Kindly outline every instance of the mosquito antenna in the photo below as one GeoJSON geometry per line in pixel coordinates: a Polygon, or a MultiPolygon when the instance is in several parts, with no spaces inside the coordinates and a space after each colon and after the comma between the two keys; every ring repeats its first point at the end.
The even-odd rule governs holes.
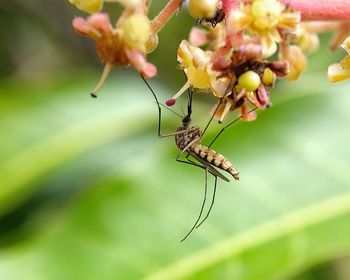
{"type": "MultiPolygon", "coordinates": [[[[223,132],[224,130],[233,124],[240,120],[243,116],[244,115],[240,115],[239,117],[235,119],[227,125],[220,130],[219,132],[212,141],[209,145],[208,148],[212,147],[211,146],[223,132]]],[[[255,108],[254,108],[249,111],[248,110],[248,114],[258,109],[256,106],[255,108]]]]}
{"type": "Polygon", "coordinates": [[[183,106],[182,102],[180,102],[180,106],[183,116],[185,116],[184,109],[183,111],[183,106]]]}
{"type": "Polygon", "coordinates": [[[196,229],[200,227],[207,218],[208,218],[214,204],[215,200],[216,191],[217,187],[217,178],[219,177],[215,176],[214,175],[215,179],[214,188],[213,193],[212,200],[208,211],[206,215],[200,223],[195,227],[196,229]]]}
{"type": "Polygon", "coordinates": [[[221,98],[218,105],[217,106],[210,119],[203,131],[202,135],[204,135],[209,126],[218,110],[219,110],[220,105],[222,104],[223,100],[228,94],[229,90],[233,85],[233,81],[231,80],[228,86],[225,91],[224,95],[221,98]]]}
{"type": "Polygon", "coordinates": [[[186,235],[181,241],[182,242],[190,235],[195,228],[196,228],[197,224],[201,218],[205,204],[207,192],[207,187],[208,171],[209,170],[205,169],[205,186],[203,202],[202,203],[198,218],[197,219],[194,224],[190,230],[186,235]]]}

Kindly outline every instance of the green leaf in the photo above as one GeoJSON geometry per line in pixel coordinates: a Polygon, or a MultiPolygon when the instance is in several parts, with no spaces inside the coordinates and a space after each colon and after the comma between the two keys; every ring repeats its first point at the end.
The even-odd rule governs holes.
{"type": "MultiPolygon", "coordinates": [[[[7,279],[158,279],[221,279],[260,280],[285,279],[311,266],[350,252],[350,176],[348,171],[350,152],[348,143],[350,114],[347,103],[348,84],[329,85],[321,75],[310,75],[296,84],[284,84],[273,93],[274,107],[260,114],[254,123],[239,122],[225,132],[214,145],[214,149],[227,156],[241,172],[241,182],[219,182],[216,203],[209,219],[183,243],[178,242],[188,231],[195,219],[201,202],[204,185],[203,170],[177,163],[173,159],[177,152],[173,139],[157,139],[155,135],[156,109],[145,87],[136,80],[128,85],[120,79],[97,100],[91,100],[83,94],[76,94],[73,89],[58,97],[54,94],[41,106],[28,106],[27,111],[22,108],[13,114],[14,118],[3,118],[8,125],[16,128],[2,140],[12,149],[0,157],[5,162],[19,158],[13,169],[19,169],[18,178],[7,177],[3,168],[0,179],[15,187],[1,190],[1,210],[6,212],[10,204],[13,208],[22,201],[13,197],[32,196],[39,186],[51,186],[50,178],[62,184],[84,185],[83,191],[74,194],[67,204],[58,210],[41,213],[40,219],[29,221],[26,228],[34,234],[21,243],[7,247],[0,255],[0,279],[7,279]],[[84,180],[94,165],[98,170],[101,166],[109,171],[96,174],[95,180],[84,180]],[[40,130],[23,131],[18,128],[33,125],[38,118],[45,123],[40,130]],[[26,146],[17,138],[26,134],[26,146]],[[67,177],[75,176],[81,180],[67,182],[67,177]],[[43,161],[46,157],[50,159],[47,164],[43,161]],[[55,176],[49,176],[55,168],[55,176]]],[[[220,126],[214,124],[203,142],[208,144],[220,126]]],[[[167,122],[163,130],[171,131],[177,128],[167,122]]],[[[157,88],[163,100],[171,94],[157,88]]],[[[197,106],[194,111],[204,110],[202,106],[197,106]]],[[[209,180],[209,189],[212,190],[213,180],[209,180]]]]}

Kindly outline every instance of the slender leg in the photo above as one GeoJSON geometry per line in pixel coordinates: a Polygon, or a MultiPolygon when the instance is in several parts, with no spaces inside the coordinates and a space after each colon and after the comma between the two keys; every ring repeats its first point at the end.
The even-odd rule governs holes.
{"type": "MultiPolygon", "coordinates": [[[[198,164],[193,161],[189,159],[188,160],[189,153],[186,157],[187,161],[186,161],[180,159],[176,159],[176,161],[182,163],[194,166],[200,168],[204,170],[207,169],[205,166],[198,164]]],[[[215,177],[217,177],[217,175],[213,174],[209,169],[208,172],[215,177]]]]}
{"type": "MultiPolygon", "coordinates": [[[[191,129],[184,130],[166,134],[161,134],[161,106],[165,106],[159,102],[157,97],[155,93],[149,84],[146,80],[142,75],[140,75],[143,80],[151,92],[154,98],[158,108],[158,122],[157,133],[158,137],[162,138],[167,137],[173,136],[182,133],[191,131],[191,129]]],[[[178,115],[178,114],[170,110],[174,113],[178,115]]],[[[192,92],[191,95],[192,97],[192,92]]]]}
{"type": "Polygon", "coordinates": [[[189,236],[196,227],[202,215],[205,204],[207,193],[207,183],[208,171],[209,170],[205,169],[205,187],[203,200],[198,217],[195,222],[191,229],[190,230],[186,235],[181,241],[182,242],[189,236]]]}
{"type": "Polygon", "coordinates": [[[216,191],[217,187],[217,176],[213,175],[215,178],[214,189],[211,203],[208,211],[206,215],[200,223],[195,227],[196,229],[200,227],[207,218],[208,218],[214,204],[215,200],[216,191]]]}
{"type": "Polygon", "coordinates": [[[202,169],[206,169],[205,167],[201,165],[189,160],[187,161],[182,160],[180,159],[176,159],[176,161],[181,163],[188,164],[193,166],[198,167],[202,169]]]}
{"type": "MultiPolygon", "coordinates": [[[[238,121],[242,118],[242,115],[239,116],[239,117],[235,119],[227,125],[221,129],[217,135],[216,135],[212,141],[208,146],[209,149],[212,145],[218,138],[223,132],[224,130],[232,125],[238,121]]],[[[257,107],[254,108],[247,113],[249,113],[254,111],[257,110],[257,107]]]]}
{"type": "Polygon", "coordinates": [[[160,104],[157,97],[155,93],[149,84],[146,80],[142,75],[140,75],[143,80],[151,92],[156,102],[158,109],[158,124],[157,133],[160,138],[161,136],[161,106],[158,104],[160,104]]]}
{"type": "Polygon", "coordinates": [[[177,160],[184,152],[186,152],[194,143],[198,143],[200,139],[201,138],[197,137],[189,143],[184,149],[180,151],[176,157],[177,160]]]}
{"type": "Polygon", "coordinates": [[[225,91],[225,94],[221,98],[218,105],[217,106],[214,112],[206,126],[203,131],[202,136],[203,137],[206,131],[214,118],[214,117],[220,106],[224,98],[228,95],[229,91],[229,89],[233,87],[233,85],[232,81],[231,81],[225,91]]]}
{"type": "MultiPolygon", "coordinates": [[[[214,187],[212,199],[210,206],[206,215],[202,220],[195,228],[196,228],[200,227],[207,218],[208,218],[211,211],[213,207],[215,200],[216,193],[217,187],[217,181],[218,177],[214,174],[209,171],[209,173],[215,177],[214,187]]],[[[206,169],[205,167],[194,162],[187,158],[191,155],[189,153],[186,157],[186,159],[189,161],[179,160],[181,159],[176,159],[176,161],[198,167],[202,169],[206,169]]]]}

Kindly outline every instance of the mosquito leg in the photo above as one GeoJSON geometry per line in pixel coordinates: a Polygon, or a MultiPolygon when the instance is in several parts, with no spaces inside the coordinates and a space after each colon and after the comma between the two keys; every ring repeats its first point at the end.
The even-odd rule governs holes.
{"type": "MultiPolygon", "coordinates": [[[[189,143],[184,149],[180,151],[176,157],[177,160],[184,152],[185,152],[195,143],[197,143],[201,140],[199,139],[201,138],[197,137],[189,143]]],[[[186,159],[188,157],[187,155],[186,159]]],[[[189,131],[188,129],[187,131],[189,131]]]]}
{"type": "MultiPolygon", "coordinates": [[[[186,157],[187,161],[182,160],[180,159],[176,159],[176,161],[182,163],[194,166],[205,170],[206,169],[208,169],[205,166],[198,164],[195,162],[189,159],[188,160],[189,153],[186,157]]],[[[209,170],[207,171],[215,177],[216,177],[218,176],[209,170]]]]}
{"type": "Polygon", "coordinates": [[[191,165],[202,169],[206,169],[205,167],[190,160],[186,161],[180,159],[176,159],[176,161],[182,163],[191,165]]]}
{"type": "MultiPolygon", "coordinates": [[[[197,164],[195,162],[188,158],[192,155],[188,153],[186,156],[187,161],[192,163],[197,164]]],[[[211,173],[209,169],[208,171],[211,173]]],[[[205,168],[204,166],[203,169],[205,168]]]]}
{"type": "MultiPolygon", "coordinates": [[[[215,200],[216,191],[217,187],[217,179],[218,179],[217,175],[214,174],[210,172],[210,170],[208,171],[214,176],[215,180],[214,185],[214,189],[213,194],[212,201],[209,208],[207,213],[205,217],[196,227],[196,228],[200,227],[201,224],[208,218],[214,204],[215,200]]],[[[189,162],[179,160],[177,161],[183,162],[185,163],[194,165],[204,169],[204,167],[197,164],[191,160],[189,158],[190,154],[187,154],[186,158],[188,161],[189,162]]]]}
{"type": "MultiPolygon", "coordinates": [[[[239,117],[235,119],[227,125],[221,129],[217,135],[216,135],[212,141],[208,146],[209,149],[212,145],[224,131],[224,130],[232,125],[238,121],[242,118],[242,115],[239,116],[239,117]]],[[[254,108],[247,113],[250,113],[254,111],[257,110],[257,107],[254,108]]]]}
{"type": "Polygon", "coordinates": [[[231,81],[230,82],[228,86],[225,91],[224,95],[220,98],[219,104],[218,104],[209,121],[203,131],[202,136],[203,137],[206,131],[214,118],[215,115],[223,101],[226,96],[229,95],[230,91],[231,88],[232,90],[233,84],[235,82],[231,81]]]}
{"type": "Polygon", "coordinates": [[[182,242],[190,235],[195,228],[196,228],[197,224],[201,218],[205,204],[207,193],[207,185],[208,171],[209,170],[205,169],[205,187],[203,201],[200,210],[199,215],[197,219],[194,224],[190,230],[186,235],[181,241],[182,242]]]}
{"type": "Polygon", "coordinates": [[[143,80],[151,92],[156,102],[158,109],[158,124],[157,133],[160,138],[161,136],[161,106],[158,104],[160,104],[157,97],[155,93],[149,84],[143,76],[144,75],[140,75],[143,80]]]}
{"type": "Polygon", "coordinates": [[[173,136],[179,133],[171,133],[162,135],[161,132],[161,114],[162,112],[160,103],[155,93],[145,78],[141,75],[140,75],[143,80],[149,89],[153,96],[157,105],[158,109],[158,119],[157,134],[160,138],[173,136]]]}
{"type": "MultiPolygon", "coordinates": [[[[193,129],[188,129],[171,133],[165,134],[161,134],[161,106],[165,106],[159,102],[157,97],[155,93],[145,78],[141,75],[140,75],[143,80],[151,92],[154,98],[158,108],[158,119],[157,136],[161,138],[174,136],[178,134],[181,134],[187,132],[189,132],[193,129]]],[[[193,88],[189,89],[189,102],[188,106],[191,113],[192,102],[193,88]]],[[[183,116],[181,116],[172,110],[168,108],[166,109],[168,109],[175,114],[181,117],[183,116]]]]}
{"type": "Polygon", "coordinates": [[[213,193],[212,200],[208,211],[206,215],[200,223],[195,227],[196,229],[200,227],[207,218],[208,218],[214,204],[215,200],[216,191],[217,187],[217,176],[213,175],[215,178],[214,188],[213,193]]]}

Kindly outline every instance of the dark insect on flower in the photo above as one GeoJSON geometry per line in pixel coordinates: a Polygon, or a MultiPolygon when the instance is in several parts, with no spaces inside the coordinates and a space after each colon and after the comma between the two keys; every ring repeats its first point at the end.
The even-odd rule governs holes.
{"type": "Polygon", "coordinates": [[[181,241],[183,241],[191,234],[193,230],[199,227],[208,217],[214,204],[217,185],[217,179],[219,178],[227,182],[230,180],[215,168],[218,168],[232,175],[235,180],[239,180],[239,173],[230,161],[223,155],[211,149],[211,145],[216,141],[223,131],[241,118],[242,117],[237,118],[222,129],[208,146],[201,145],[201,142],[205,133],[213,119],[213,115],[211,118],[202,133],[199,127],[191,126],[192,104],[193,88],[188,89],[189,99],[187,109],[187,114],[183,117],[175,112],[170,110],[182,118],[182,125],[175,132],[163,135],[161,132],[161,106],[156,95],[146,80],[142,77],[155,99],[158,109],[158,127],[157,131],[160,138],[174,136],[176,144],[180,151],[176,157],[176,161],[203,169],[205,172],[205,187],[203,201],[201,206],[199,215],[191,229],[189,231],[181,241]],[[206,201],[207,191],[208,173],[210,173],[215,179],[212,199],[209,208],[205,217],[201,220],[206,201]],[[179,158],[186,153],[185,160],[179,158]]]}
{"type": "Polygon", "coordinates": [[[196,25],[199,25],[203,23],[203,22],[210,23],[213,28],[215,28],[217,24],[223,21],[225,17],[224,13],[222,9],[218,9],[216,12],[215,16],[211,18],[200,18],[196,20],[196,25]]]}

